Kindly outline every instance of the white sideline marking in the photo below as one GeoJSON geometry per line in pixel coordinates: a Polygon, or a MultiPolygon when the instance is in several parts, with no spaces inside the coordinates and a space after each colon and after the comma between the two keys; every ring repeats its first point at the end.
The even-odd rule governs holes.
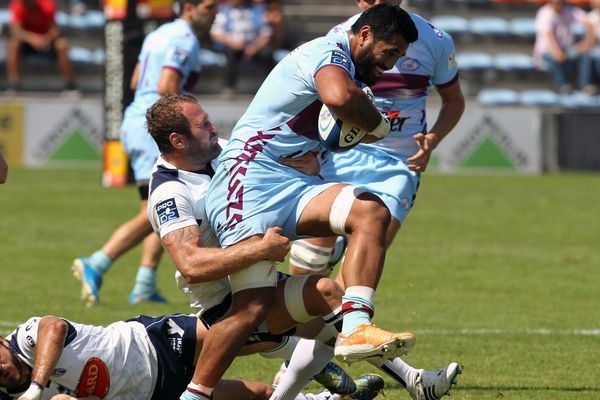
{"type": "Polygon", "coordinates": [[[546,329],[542,328],[538,329],[498,329],[476,328],[470,329],[415,329],[415,333],[421,334],[442,335],[490,335],[513,334],[519,334],[545,336],[554,335],[565,335],[588,336],[600,336],[600,329],[546,329]]]}

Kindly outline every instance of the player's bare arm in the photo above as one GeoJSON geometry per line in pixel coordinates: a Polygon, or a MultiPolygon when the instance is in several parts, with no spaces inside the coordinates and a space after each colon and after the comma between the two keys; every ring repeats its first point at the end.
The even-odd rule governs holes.
{"type": "Polygon", "coordinates": [[[263,236],[255,236],[237,244],[226,248],[205,247],[202,241],[200,228],[196,226],[188,226],[166,234],[162,239],[163,245],[188,283],[207,282],[223,278],[233,273],[263,260],[282,262],[289,251],[290,246],[289,239],[280,235],[281,228],[269,228],[263,236]]]}
{"type": "Polygon", "coordinates": [[[436,88],[442,99],[442,104],[436,121],[428,133],[417,133],[414,138],[419,148],[418,152],[406,160],[409,162],[408,168],[413,171],[418,172],[425,172],[430,158],[433,151],[441,141],[456,125],[460,119],[465,109],[465,100],[458,80],[450,86],[443,88],[436,88]]]}
{"type": "Polygon", "coordinates": [[[59,318],[52,316],[45,316],[39,322],[38,327],[37,340],[35,354],[35,360],[31,376],[31,384],[29,388],[18,400],[25,400],[38,399],[43,389],[46,385],[60,358],[67,333],[68,327],[66,322],[59,318]]]}
{"type": "Polygon", "coordinates": [[[181,80],[181,76],[180,72],[174,69],[170,68],[163,68],[159,79],[157,91],[162,96],[171,93],[176,94],[180,92],[179,88],[181,80]]]}
{"type": "Polygon", "coordinates": [[[380,123],[382,116],[372,103],[368,97],[356,84],[350,77],[345,69],[337,66],[325,66],[318,71],[315,76],[316,87],[322,102],[339,118],[344,121],[356,126],[369,132],[373,131],[380,123]]]}

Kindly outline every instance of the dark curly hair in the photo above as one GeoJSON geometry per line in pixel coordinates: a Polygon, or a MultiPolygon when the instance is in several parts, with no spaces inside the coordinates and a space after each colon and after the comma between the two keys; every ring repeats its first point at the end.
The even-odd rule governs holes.
{"type": "Polygon", "coordinates": [[[382,41],[390,42],[395,35],[399,34],[409,43],[415,42],[418,38],[418,32],[416,27],[409,14],[404,10],[398,6],[383,3],[371,7],[363,12],[351,28],[354,34],[358,33],[363,26],[371,26],[374,41],[382,41]]]}
{"type": "Polygon", "coordinates": [[[170,153],[173,149],[169,140],[169,135],[174,132],[187,136],[191,136],[191,128],[187,119],[183,114],[182,103],[188,102],[198,104],[198,101],[193,96],[184,94],[167,94],[162,97],[149,108],[146,113],[146,124],[148,131],[155,141],[161,153],[170,153]]]}

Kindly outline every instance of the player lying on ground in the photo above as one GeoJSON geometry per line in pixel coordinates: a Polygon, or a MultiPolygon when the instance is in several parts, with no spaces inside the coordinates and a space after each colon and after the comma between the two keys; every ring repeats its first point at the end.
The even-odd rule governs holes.
{"type": "MultiPolygon", "coordinates": [[[[35,400],[40,399],[65,400],[84,399],[165,400],[177,398],[185,389],[193,372],[207,329],[195,316],[176,314],[157,317],[138,316],[129,320],[116,322],[105,327],[86,325],[53,316],[32,317],[4,339],[0,337],[0,398],[16,398],[20,400],[35,400]]],[[[268,399],[272,392],[271,385],[256,382],[221,380],[213,393],[213,400],[268,399]]],[[[318,394],[297,395],[296,400],[317,400],[334,399],[329,392],[318,394]]]]}

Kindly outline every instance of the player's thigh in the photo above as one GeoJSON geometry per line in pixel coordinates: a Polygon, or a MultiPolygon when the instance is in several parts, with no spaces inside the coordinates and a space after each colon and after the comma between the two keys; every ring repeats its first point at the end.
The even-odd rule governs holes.
{"type": "Polygon", "coordinates": [[[153,167],[160,153],[154,140],[147,131],[145,127],[145,116],[127,114],[121,127],[121,141],[128,156],[130,164],[132,168],[136,182],[143,183],[149,181],[153,167]]]}
{"type": "Polygon", "coordinates": [[[255,235],[264,234],[268,228],[276,226],[283,228],[282,234],[292,239],[296,239],[296,223],[308,200],[332,186],[313,176],[308,176],[271,160],[257,160],[247,163],[232,159],[220,161],[206,197],[206,211],[211,224],[222,246],[229,246],[255,235]]]}

